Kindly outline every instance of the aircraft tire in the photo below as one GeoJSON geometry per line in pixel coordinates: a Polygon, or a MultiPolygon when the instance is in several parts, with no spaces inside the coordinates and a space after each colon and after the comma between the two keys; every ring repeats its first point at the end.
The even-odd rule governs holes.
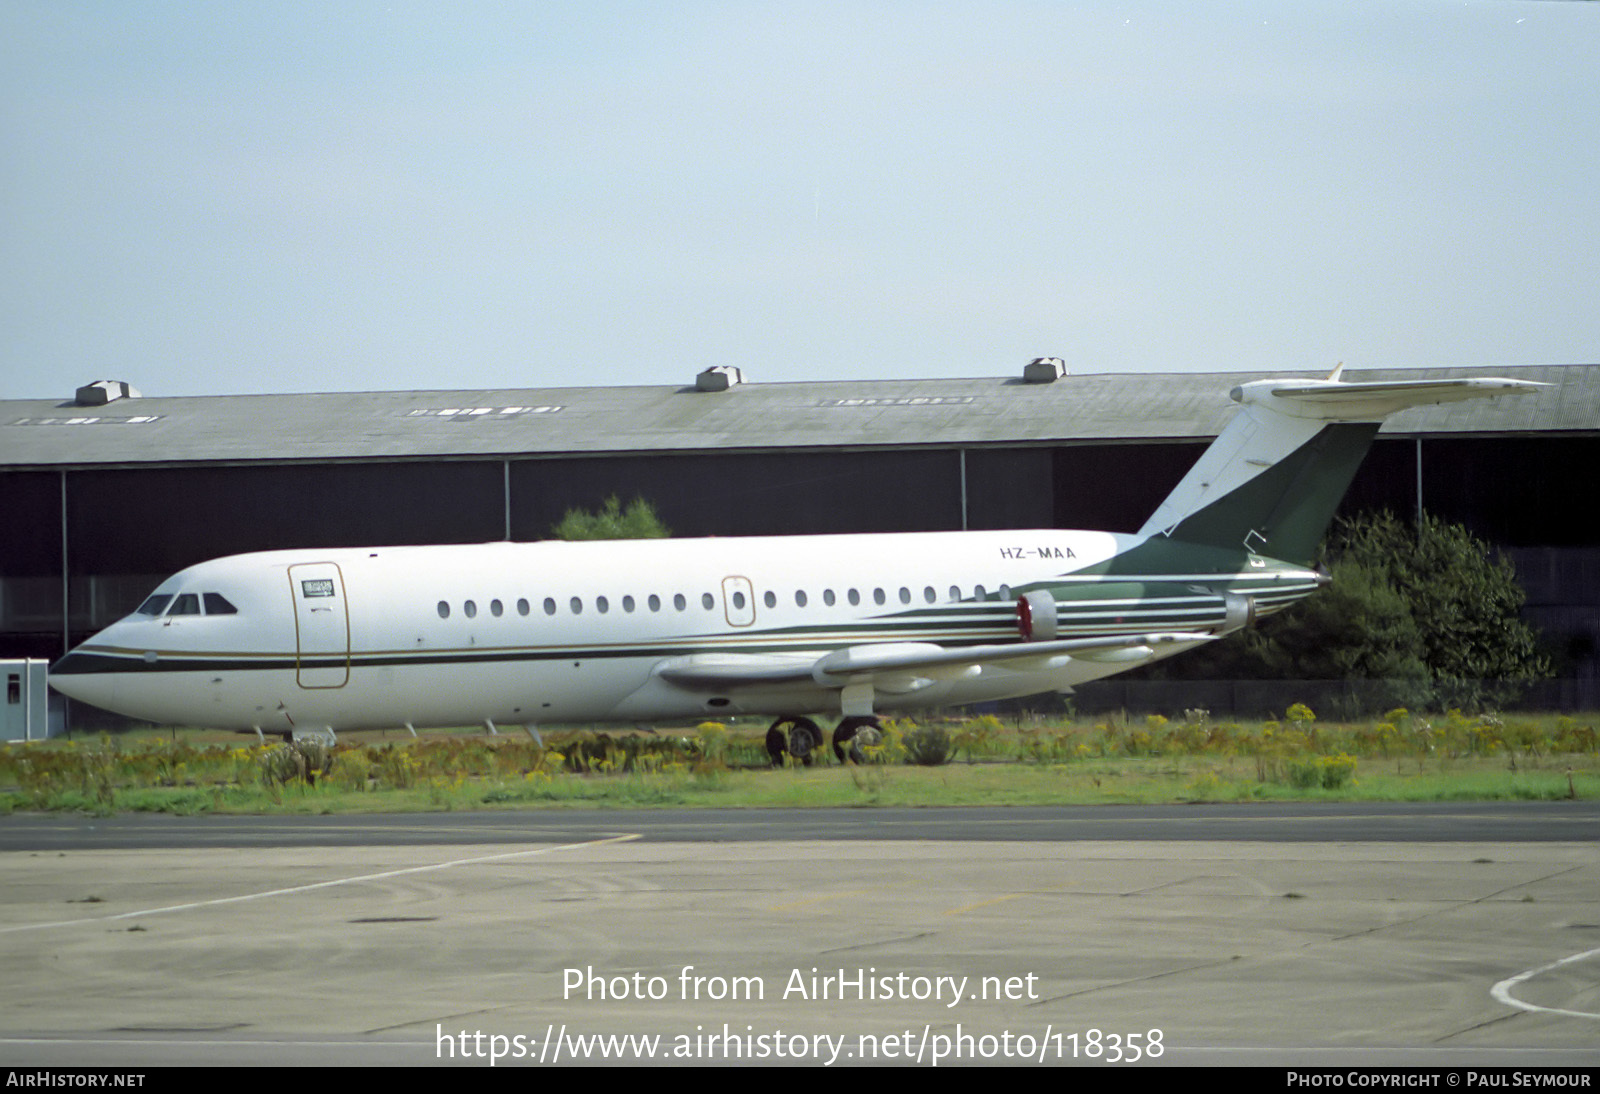
{"type": "Polygon", "coordinates": [[[832,748],[837,761],[842,764],[847,761],[859,764],[865,761],[865,757],[857,739],[860,729],[867,726],[876,727],[878,723],[875,717],[852,716],[842,720],[834,730],[832,741],[832,748]]]}

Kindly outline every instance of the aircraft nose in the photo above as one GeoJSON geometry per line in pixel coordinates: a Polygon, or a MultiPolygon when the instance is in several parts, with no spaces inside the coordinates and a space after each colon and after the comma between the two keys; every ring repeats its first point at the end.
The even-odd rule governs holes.
{"type": "Polygon", "coordinates": [[[113,696],[115,689],[115,674],[111,667],[100,663],[102,659],[77,647],[54,662],[47,669],[48,685],[69,698],[103,707],[113,696]]]}

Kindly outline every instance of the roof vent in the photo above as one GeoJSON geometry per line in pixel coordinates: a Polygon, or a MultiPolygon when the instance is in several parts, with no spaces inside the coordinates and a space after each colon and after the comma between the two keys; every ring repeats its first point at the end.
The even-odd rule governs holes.
{"type": "Polygon", "coordinates": [[[1023,378],[1025,382],[1033,384],[1051,383],[1067,374],[1067,364],[1060,358],[1042,357],[1033,360],[1024,367],[1023,378]]]}
{"type": "Polygon", "coordinates": [[[75,398],[76,404],[82,406],[101,406],[122,398],[141,398],[141,393],[127,382],[102,380],[76,389],[75,398]]]}
{"type": "Polygon", "coordinates": [[[704,392],[713,392],[726,391],[729,387],[745,382],[741,371],[738,367],[722,366],[713,366],[698,374],[695,383],[696,390],[704,392]]]}

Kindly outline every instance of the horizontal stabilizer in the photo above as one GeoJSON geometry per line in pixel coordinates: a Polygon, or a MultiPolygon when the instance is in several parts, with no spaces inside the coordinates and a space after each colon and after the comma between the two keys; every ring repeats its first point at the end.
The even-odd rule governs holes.
{"type": "Polygon", "coordinates": [[[1470,378],[1430,380],[1368,382],[1263,380],[1242,385],[1231,393],[1234,400],[1244,405],[1258,405],[1290,416],[1330,421],[1377,421],[1409,407],[1531,392],[1548,385],[1542,383],[1501,378],[1470,378]]]}

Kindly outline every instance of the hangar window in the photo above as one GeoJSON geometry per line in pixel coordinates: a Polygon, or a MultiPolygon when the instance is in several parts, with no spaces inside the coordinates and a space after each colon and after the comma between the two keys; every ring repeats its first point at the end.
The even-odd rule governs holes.
{"type": "Polygon", "coordinates": [[[775,608],[777,600],[775,593],[769,590],[764,595],[763,600],[767,608],[775,608]]]}
{"type": "Polygon", "coordinates": [[[172,594],[156,594],[147,598],[137,610],[136,614],[155,616],[159,616],[172,598],[172,594]]]}
{"type": "Polygon", "coordinates": [[[647,603],[648,607],[651,612],[659,612],[661,606],[661,602],[659,596],[655,594],[651,594],[648,598],[647,603]]]}
{"type": "Polygon", "coordinates": [[[578,615],[582,613],[583,607],[581,598],[577,597],[573,597],[570,601],[570,607],[573,614],[578,615]]]}
{"type": "Polygon", "coordinates": [[[852,588],[847,591],[847,598],[851,606],[855,606],[859,605],[861,599],[858,590],[852,588]]]}
{"type": "Polygon", "coordinates": [[[704,609],[709,611],[713,609],[715,605],[714,597],[709,593],[703,593],[701,599],[702,604],[704,609]]]}
{"type": "Polygon", "coordinates": [[[530,605],[527,599],[521,597],[517,603],[518,614],[522,616],[527,616],[530,611],[530,605]]]}
{"type": "Polygon", "coordinates": [[[608,612],[609,608],[609,604],[608,599],[604,596],[600,596],[596,598],[596,609],[599,613],[604,614],[608,612]]]}
{"type": "Polygon", "coordinates": [[[807,606],[808,598],[804,590],[797,590],[795,594],[795,601],[797,606],[803,608],[807,606]]]}
{"type": "Polygon", "coordinates": [[[495,617],[500,617],[503,613],[503,609],[502,602],[498,599],[493,599],[490,603],[490,608],[491,614],[495,617]]]}
{"type": "Polygon", "coordinates": [[[463,609],[465,615],[469,618],[475,618],[477,611],[475,601],[469,599],[464,602],[463,609]]]}
{"type": "Polygon", "coordinates": [[[448,602],[441,600],[436,607],[440,618],[445,619],[449,618],[450,614],[450,607],[448,602]]]}
{"type": "Polygon", "coordinates": [[[238,614],[235,606],[219,593],[207,592],[202,595],[206,615],[221,615],[238,614]]]}
{"type": "Polygon", "coordinates": [[[825,589],[823,595],[825,605],[830,606],[834,606],[836,599],[834,592],[830,589],[825,589]]]}
{"type": "Polygon", "coordinates": [[[543,602],[543,609],[546,615],[553,616],[557,610],[557,605],[553,598],[547,598],[543,602]]]}
{"type": "Polygon", "coordinates": [[[685,610],[687,605],[686,599],[682,593],[674,595],[673,601],[675,609],[680,612],[685,610]]]}
{"type": "Polygon", "coordinates": [[[198,594],[186,593],[177,596],[169,612],[169,616],[190,615],[201,615],[201,609],[198,594]]]}

